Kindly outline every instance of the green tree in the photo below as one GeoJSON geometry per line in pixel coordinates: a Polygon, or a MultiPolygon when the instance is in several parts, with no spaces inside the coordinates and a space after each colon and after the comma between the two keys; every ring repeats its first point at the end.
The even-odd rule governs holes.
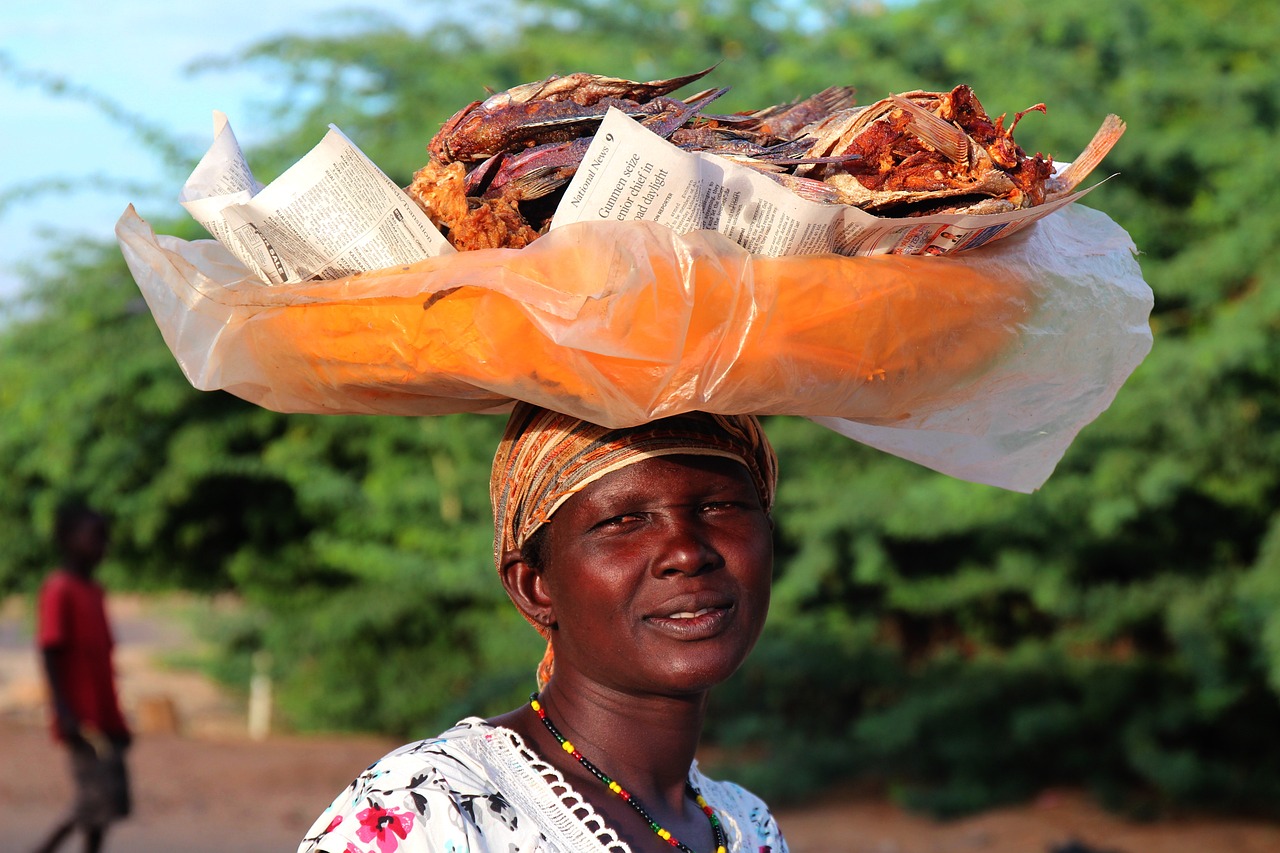
{"type": "MultiPolygon", "coordinates": [[[[1085,430],[1047,485],[1030,498],[945,480],[883,455],[841,447],[786,422],[775,429],[792,479],[782,493],[783,530],[790,549],[778,587],[782,607],[806,615],[785,620],[776,657],[796,643],[821,659],[848,662],[823,668],[808,685],[782,680],[773,731],[812,731],[786,710],[788,695],[805,689],[843,698],[844,713],[822,717],[830,741],[816,750],[835,766],[795,768],[809,777],[872,766],[894,778],[907,800],[945,812],[1024,795],[1055,780],[1086,782],[1113,796],[1145,790],[1147,804],[1170,800],[1272,809],[1278,780],[1253,770],[1247,756],[1277,749],[1276,570],[1280,348],[1280,293],[1267,252],[1280,243],[1279,204],[1270,198],[1266,152],[1276,144],[1276,70],[1262,59],[1280,40],[1280,15],[1259,3],[1163,4],[1121,1],[1048,8],[1029,4],[921,4],[861,25],[850,49],[905,62],[924,83],[968,82],[994,106],[1050,102],[1049,116],[1018,128],[1027,147],[1071,153],[1105,110],[1125,116],[1131,129],[1105,165],[1120,176],[1089,197],[1132,231],[1157,298],[1154,351],[1101,420],[1085,430]],[[818,616],[867,642],[819,642],[807,624],[818,616]]],[[[764,696],[778,662],[763,671],[745,678],[764,696]]],[[[782,737],[777,754],[809,755],[798,739],[782,737]]],[[[821,37],[838,51],[850,30],[832,26],[821,37]]]]}

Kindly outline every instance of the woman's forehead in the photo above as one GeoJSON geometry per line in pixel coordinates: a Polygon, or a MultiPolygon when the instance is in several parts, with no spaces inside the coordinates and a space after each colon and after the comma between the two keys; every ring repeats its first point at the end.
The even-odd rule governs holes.
{"type": "Polygon", "coordinates": [[[727,480],[744,484],[758,495],[757,486],[744,460],[725,451],[671,449],[626,457],[613,467],[596,471],[593,475],[578,482],[573,488],[564,490],[556,500],[548,505],[544,519],[549,520],[567,503],[585,492],[592,495],[625,488],[633,492],[643,489],[652,492],[660,490],[690,492],[696,487],[709,484],[713,475],[719,473],[718,482],[721,489],[727,480]]]}
{"type": "Polygon", "coordinates": [[[721,455],[671,454],[644,458],[602,476],[571,495],[565,502],[581,497],[589,498],[641,491],[659,493],[699,494],[705,492],[722,491],[727,488],[738,488],[756,495],[756,488],[751,474],[743,460],[721,455]]]}

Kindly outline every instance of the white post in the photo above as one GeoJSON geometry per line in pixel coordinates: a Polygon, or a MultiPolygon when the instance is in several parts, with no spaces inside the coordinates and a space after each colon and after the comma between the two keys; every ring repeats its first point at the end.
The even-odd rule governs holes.
{"type": "Polygon", "coordinates": [[[271,696],[272,686],[270,672],[270,655],[262,650],[253,654],[253,673],[251,677],[248,707],[248,730],[250,738],[255,741],[265,740],[270,733],[272,700],[271,696]]]}

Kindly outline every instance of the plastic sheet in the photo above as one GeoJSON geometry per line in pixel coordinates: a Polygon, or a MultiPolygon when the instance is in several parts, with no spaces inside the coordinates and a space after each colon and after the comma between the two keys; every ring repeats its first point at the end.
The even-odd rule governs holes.
{"type": "Polygon", "coordinates": [[[1151,292],[1142,279],[1128,235],[1103,214],[1074,204],[996,245],[950,257],[758,257],[714,232],[676,233],[651,223],[592,223],[557,228],[524,249],[466,252],[338,280],[269,287],[254,279],[219,243],[157,236],[130,206],[116,227],[124,255],[169,347],[195,388],[225,390],[256,404],[282,412],[412,415],[504,411],[518,398],[611,426],[628,425],[688,410],[806,416],[855,439],[957,477],[1025,492],[1042,485],[1078,431],[1108,406],[1120,386],[1150,349],[1151,292]]]}

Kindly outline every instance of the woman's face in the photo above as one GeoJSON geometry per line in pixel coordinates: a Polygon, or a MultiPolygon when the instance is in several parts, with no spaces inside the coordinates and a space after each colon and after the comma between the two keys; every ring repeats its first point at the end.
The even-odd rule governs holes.
{"type": "Polygon", "coordinates": [[[682,694],[701,692],[726,679],[741,664],[758,638],[767,614],[772,574],[772,526],[744,465],[721,457],[669,456],[645,460],[604,476],[570,498],[557,510],[545,533],[543,581],[550,602],[557,675],[568,670],[616,690],[682,694]]]}

